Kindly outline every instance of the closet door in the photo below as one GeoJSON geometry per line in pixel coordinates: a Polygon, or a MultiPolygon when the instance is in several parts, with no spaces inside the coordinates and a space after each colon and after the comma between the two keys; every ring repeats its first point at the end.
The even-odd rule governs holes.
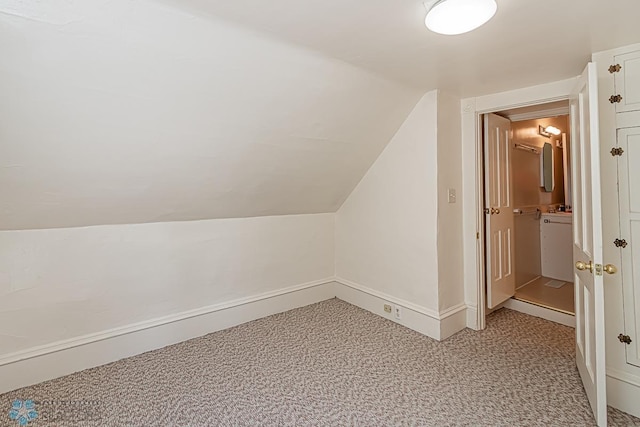
{"type": "MultiPolygon", "coordinates": [[[[625,323],[625,329],[624,334],[631,339],[626,346],[626,357],[627,363],[640,367],[640,225],[640,127],[631,128],[618,130],[618,146],[623,150],[622,155],[618,157],[619,205],[621,235],[627,245],[621,243],[622,265],[623,300],[625,323]]],[[[621,337],[623,341],[628,341],[625,337],[621,337]]]]}
{"type": "Polygon", "coordinates": [[[574,273],[576,329],[576,364],[598,426],[606,426],[607,418],[605,345],[604,322],[603,255],[601,206],[599,120],[597,98],[597,76],[595,64],[589,63],[580,78],[570,99],[571,131],[574,140],[571,145],[572,171],[574,187],[573,198],[573,257],[575,265],[574,273]]]}
{"type": "Polygon", "coordinates": [[[611,95],[620,97],[617,99],[611,99],[615,102],[616,113],[640,110],[640,50],[622,55],[615,56],[615,62],[621,68],[611,68],[614,73],[615,89],[616,93],[611,95]]]}
{"type": "Polygon", "coordinates": [[[485,215],[485,232],[487,248],[486,255],[487,289],[487,308],[493,308],[515,295],[514,248],[514,223],[512,195],[510,131],[512,123],[507,119],[494,114],[486,114],[484,121],[485,215]]]}

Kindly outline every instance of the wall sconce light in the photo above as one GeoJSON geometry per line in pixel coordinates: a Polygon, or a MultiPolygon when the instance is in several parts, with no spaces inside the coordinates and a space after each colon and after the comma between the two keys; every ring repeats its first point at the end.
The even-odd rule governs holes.
{"type": "Polygon", "coordinates": [[[544,127],[541,125],[539,125],[538,134],[544,137],[545,137],[549,138],[551,135],[550,133],[546,131],[544,127]]]}
{"type": "Polygon", "coordinates": [[[548,126],[544,127],[541,125],[539,125],[539,129],[538,131],[539,135],[549,138],[552,135],[556,135],[556,136],[561,134],[561,130],[553,126],[548,126]]]}
{"type": "Polygon", "coordinates": [[[561,134],[561,130],[553,126],[546,126],[544,130],[549,133],[553,135],[557,136],[561,134]]]}

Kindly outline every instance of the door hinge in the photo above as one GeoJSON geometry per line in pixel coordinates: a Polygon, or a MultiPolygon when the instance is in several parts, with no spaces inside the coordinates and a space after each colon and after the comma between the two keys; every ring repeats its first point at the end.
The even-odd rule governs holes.
{"type": "Polygon", "coordinates": [[[622,148],[618,147],[613,147],[610,152],[612,156],[623,156],[621,155],[625,152],[624,151],[622,148]]]}
{"type": "Polygon", "coordinates": [[[631,344],[632,341],[630,337],[631,336],[625,335],[621,333],[622,334],[619,334],[618,338],[621,343],[630,344],[631,344]]]}
{"type": "Polygon", "coordinates": [[[616,238],[613,243],[614,243],[615,246],[618,247],[626,248],[627,244],[626,240],[624,239],[622,239],[616,238]]]}
{"type": "Polygon", "coordinates": [[[476,234],[476,239],[479,240],[480,238],[480,234],[478,231],[476,234]]]}
{"type": "Polygon", "coordinates": [[[609,99],[610,103],[614,104],[615,103],[620,103],[622,100],[622,96],[618,94],[619,95],[612,95],[609,99]]]}
{"type": "Polygon", "coordinates": [[[622,68],[620,64],[614,64],[616,65],[611,65],[608,69],[609,72],[613,74],[614,73],[619,72],[622,68]]]}

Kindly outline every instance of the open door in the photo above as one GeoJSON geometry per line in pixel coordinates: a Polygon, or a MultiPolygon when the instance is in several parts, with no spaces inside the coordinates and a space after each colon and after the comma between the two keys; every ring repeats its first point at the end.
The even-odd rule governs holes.
{"type": "Polygon", "coordinates": [[[598,110],[597,97],[597,77],[595,64],[589,62],[571,96],[571,125],[573,142],[571,146],[572,171],[574,187],[573,196],[573,250],[575,294],[576,332],[576,360],[578,369],[598,426],[606,426],[607,416],[605,365],[604,304],[603,275],[603,254],[601,204],[598,110]]]}
{"type": "Polygon", "coordinates": [[[509,120],[494,114],[485,114],[484,119],[484,163],[485,185],[485,227],[486,245],[487,303],[488,308],[493,308],[515,295],[514,252],[514,221],[512,201],[510,129],[511,125],[509,120]]]}

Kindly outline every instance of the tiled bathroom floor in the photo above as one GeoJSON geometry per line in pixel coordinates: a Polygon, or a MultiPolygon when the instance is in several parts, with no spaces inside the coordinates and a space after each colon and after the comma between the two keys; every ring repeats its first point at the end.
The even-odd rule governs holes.
{"type": "Polygon", "coordinates": [[[571,281],[559,288],[554,288],[544,285],[552,279],[544,277],[541,277],[516,290],[515,299],[531,303],[566,313],[567,314],[575,314],[574,304],[574,285],[571,281]]]}

